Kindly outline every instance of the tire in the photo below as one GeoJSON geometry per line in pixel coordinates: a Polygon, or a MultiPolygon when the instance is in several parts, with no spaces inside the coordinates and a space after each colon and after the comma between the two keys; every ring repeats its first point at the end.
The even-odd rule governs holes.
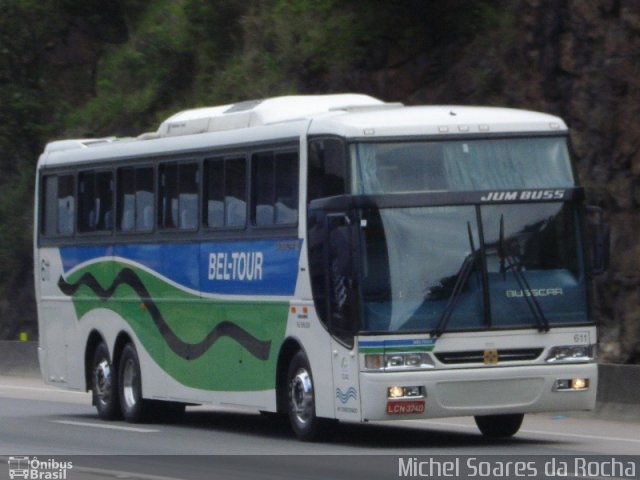
{"type": "Polygon", "coordinates": [[[152,416],[152,403],[142,398],[141,376],[140,363],[134,346],[130,342],[124,348],[121,354],[119,362],[119,371],[118,378],[120,407],[125,420],[131,423],[138,423],[150,420],[152,416]]]}
{"type": "Polygon", "coordinates": [[[118,375],[110,359],[108,348],[104,342],[101,342],[95,350],[91,367],[91,381],[92,399],[93,403],[96,407],[99,417],[104,420],[115,420],[122,417],[118,394],[118,375]]]}
{"type": "Polygon", "coordinates": [[[494,438],[505,438],[510,437],[516,434],[520,428],[525,414],[506,414],[504,415],[475,416],[475,422],[481,432],[485,437],[494,438]]]}
{"type": "Polygon", "coordinates": [[[288,401],[288,414],[292,430],[299,439],[305,441],[315,441],[323,439],[329,433],[331,422],[327,419],[323,419],[316,416],[314,387],[312,375],[308,360],[304,352],[300,351],[293,356],[289,366],[287,379],[288,401]]]}

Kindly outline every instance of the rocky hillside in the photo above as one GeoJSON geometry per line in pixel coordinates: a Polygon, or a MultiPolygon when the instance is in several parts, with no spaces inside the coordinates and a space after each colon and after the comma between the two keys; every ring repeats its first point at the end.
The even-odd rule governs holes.
{"type": "Polygon", "coordinates": [[[608,361],[640,363],[640,5],[636,0],[498,0],[494,1],[360,0],[281,0],[236,2],[232,0],[114,0],[108,3],[95,0],[0,0],[0,320],[0,336],[14,338],[22,329],[36,334],[31,275],[31,208],[33,165],[45,142],[52,138],[98,135],[129,135],[155,129],[160,119],[182,108],[290,93],[361,92],[405,104],[445,103],[513,106],[559,114],[570,124],[578,171],[591,203],[604,207],[613,232],[611,271],[593,281],[594,310],[601,327],[601,357],[608,361]]]}

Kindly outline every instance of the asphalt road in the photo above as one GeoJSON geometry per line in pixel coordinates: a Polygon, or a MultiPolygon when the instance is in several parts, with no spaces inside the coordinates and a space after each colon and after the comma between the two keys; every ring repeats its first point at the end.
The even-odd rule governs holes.
{"type": "Polygon", "coordinates": [[[450,455],[463,456],[496,455],[517,455],[529,458],[534,455],[638,455],[640,451],[640,423],[609,421],[550,414],[527,415],[519,433],[513,439],[494,441],[483,438],[477,430],[472,418],[444,419],[429,421],[409,421],[397,426],[382,423],[368,424],[339,424],[331,441],[326,443],[304,443],[295,439],[285,424],[254,412],[204,407],[189,407],[183,419],[175,423],[133,425],[122,422],[104,422],[97,419],[89,394],[61,391],[42,384],[39,380],[0,376],[0,480],[8,473],[2,465],[9,456],[37,456],[41,459],[74,455],[75,470],[69,480],[77,478],[227,478],[398,478],[398,457],[450,455]]]}

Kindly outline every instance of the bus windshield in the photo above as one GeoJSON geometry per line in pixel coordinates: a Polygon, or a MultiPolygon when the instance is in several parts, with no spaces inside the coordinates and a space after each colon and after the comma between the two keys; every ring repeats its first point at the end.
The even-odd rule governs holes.
{"type": "Polygon", "coordinates": [[[373,143],[357,143],[351,145],[352,194],[376,194],[416,192],[423,191],[477,191],[493,189],[514,189],[571,187],[575,185],[565,136],[516,138],[373,143]]]}
{"type": "Polygon", "coordinates": [[[361,280],[364,331],[435,331],[449,308],[446,331],[473,329],[539,327],[543,324],[556,325],[586,322],[586,287],[577,232],[576,211],[572,203],[557,202],[479,206],[461,206],[363,209],[361,280]]]}

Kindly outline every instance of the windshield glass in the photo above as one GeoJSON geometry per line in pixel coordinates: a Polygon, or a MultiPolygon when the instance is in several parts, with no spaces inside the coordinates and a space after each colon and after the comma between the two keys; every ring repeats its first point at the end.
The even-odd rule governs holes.
{"type": "Polygon", "coordinates": [[[376,194],[427,191],[477,191],[495,189],[514,189],[571,187],[575,186],[565,137],[529,137],[517,138],[407,142],[361,143],[351,145],[352,192],[356,194],[376,194]]]}
{"type": "Polygon", "coordinates": [[[586,293],[575,211],[570,203],[529,203],[509,205],[362,209],[362,249],[361,290],[363,302],[363,330],[368,331],[432,331],[438,327],[451,299],[455,297],[445,330],[539,326],[541,321],[531,307],[531,295],[550,325],[586,322],[586,293]],[[483,286],[483,264],[486,260],[488,285],[483,286]],[[489,302],[485,301],[484,288],[488,291],[489,302]]]}
{"type": "Polygon", "coordinates": [[[585,283],[582,272],[574,209],[569,204],[549,203],[545,204],[496,205],[481,207],[491,304],[492,324],[496,326],[516,326],[528,323],[533,315],[526,296],[534,297],[550,324],[569,322],[584,322],[587,317],[585,283]]]}

